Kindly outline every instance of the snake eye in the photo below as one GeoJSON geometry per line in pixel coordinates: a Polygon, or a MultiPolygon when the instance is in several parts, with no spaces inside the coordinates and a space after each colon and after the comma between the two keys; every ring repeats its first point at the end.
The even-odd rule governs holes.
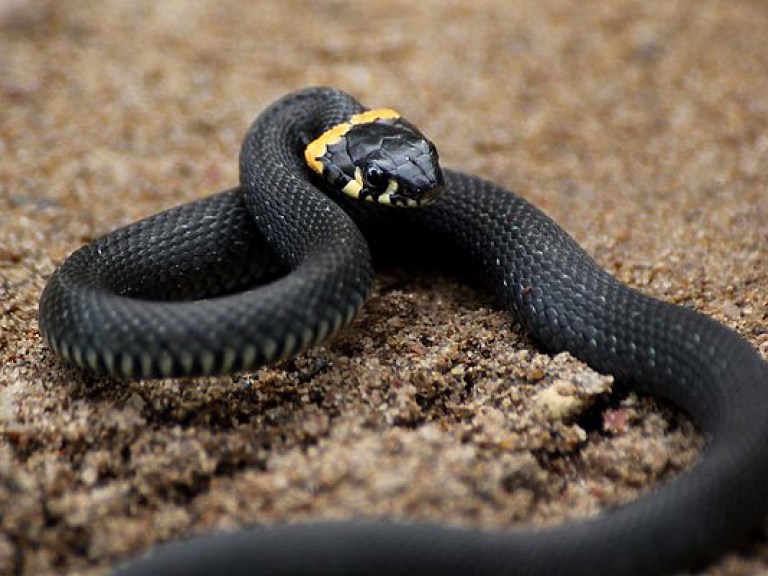
{"type": "Polygon", "coordinates": [[[364,178],[365,182],[370,188],[378,190],[380,189],[384,189],[388,186],[389,180],[384,171],[378,166],[374,164],[370,164],[364,171],[364,178]]]}

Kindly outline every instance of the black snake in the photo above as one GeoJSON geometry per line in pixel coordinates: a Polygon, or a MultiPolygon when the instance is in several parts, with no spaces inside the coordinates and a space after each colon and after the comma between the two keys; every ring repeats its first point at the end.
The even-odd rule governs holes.
{"type": "MultiPolygon", "coordinates": [[[[75,252],[51,278],[40,301],[40,327],[48,343],[58,354],[79,366],[127,377],[219,373],[251,368],[312,346],[350,321],[367,296],[372,276],[370,249],[395,257],[403,251],[429,258],[440,254],[486,281],[545,351],[566,351],[636,389],[669,400],[689,414],[711,439],[695,468],[636,501],[593,518],[541,530],[486,531],[394,522],[322,522],[251,529],[159,547],[149,558],[127,567],[121,574],[364,574],[529,575],[660,574],[697,566],[737,543],[766,516],[768,505],[768,366],[748,343],[727,328],[695,312],[655,300],[625,286],[603,271],[560,227],[527,201],[485,180],[454,171],[443,171],[445,191],[433,204],[412,210],[383,207],[318,190],[319,180],[302,157],[307,143],[364,111],[354,99],[335,89],[315,88],[288,95],[270,106],[251,126],[242,149],[240,187],[160,213],[115,232],[75,252]]],[[[369,178],[387,182],[372,171],[369,178]]]]}

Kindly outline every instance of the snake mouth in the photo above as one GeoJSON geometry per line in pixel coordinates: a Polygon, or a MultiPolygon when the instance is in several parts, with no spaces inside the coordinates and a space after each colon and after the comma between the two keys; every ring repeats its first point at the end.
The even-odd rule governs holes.
{"type": "Polygon", "coordinates": [[[441,181],[432,186],[414,191],[408,194],[401,194],[398,199],[394,199],[390,203],[394,205],[400,205],[408,207],[422,207],[427,206],[435,202],[443,193],[445,189],[444,185],[441,181]]]}
{"type": "Polygon", "coordinates": [[[445,191],[445,185],[442,173],[438,168],[435,183],[429,188],[421,192],[420,198],[421,196],[420,206],[424,206],[434,203],[445,191]]]}
{"type": "Polygon", "coordinates": [[[429,205],[433,203],[442,195],[444,191],[444,186],[439,188],[432,189],[429,193],[424,196],[419,206],[425,206],[429,205]]]}
{"type": "Polygon", "coordinates": [[[435,180],[426,185],[416,188],[403,184],[399,184],[393,180],[384,192],[364,188],[358,193],[349,195],[355,198],[382,205],[411,208],[422,207],[431,204],[441,196],[445,189],[442,177],[438,170],[435,180]]]}

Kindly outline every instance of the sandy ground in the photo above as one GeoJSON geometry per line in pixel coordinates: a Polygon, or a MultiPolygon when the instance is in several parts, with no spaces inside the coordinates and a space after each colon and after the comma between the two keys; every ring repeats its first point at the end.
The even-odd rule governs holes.
{"type": "MultiPolygon", "coordinates": [[[[63,366],[41,342],[37,324],[37,298],[51,272],[74,248],[124,223],[234,184],[240,139],[252,118],[275,97],[305,85],[330,84],[347,89],[371,105],[395,105],[438,143],[445,164],[484,174],[525,194],[562,224],[613,274],[646,292],[702,311],[733,327],[768,356],[768,8],[763,0],[597,1],[535,0],[387,2],[51,1],[0,0],[0,574],[96,574],[154,543],[216,528],[282,520],[383,516],[487,527],[556,523],[626,501],[691,464],[703,440],[683,417],[642,397],[610,395],[611,382],[566,356],[544,357],[488,295],[444,277],[391,271],[380,274],[374,295],[352,327],[326,345],[261,371],[232,378],[124,383],[89,376],[63,366]],[[567,413],[553,414],[552,402],[566,397],[567,413]]],[[[768,574],[768,536],[758,533],[706,574],[768,574]]]]}

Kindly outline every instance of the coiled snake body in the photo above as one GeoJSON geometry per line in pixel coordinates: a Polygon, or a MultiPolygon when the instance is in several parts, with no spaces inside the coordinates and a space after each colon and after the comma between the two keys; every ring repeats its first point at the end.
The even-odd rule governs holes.
{"type": "Polygon", "coordinates": [[[634,502],[591,519],[540,530],[486,531],[392,522],[324,522],[253,529],[169,545],[125,569],[124,574],[364,574],[529,575],[661,574],[701,564],[740,540],[765,517],[768,506],[768,368],[757,352],[734,332],[697,313],[652,299],[619,283],[597,265],[563,230],[527,201],[483,179],[445,170],[445,193],[428,207],[395,209],[358,202],[331,192],[335,203],[317,189],[318,177],[310,172],[301,155],[309,141],[364,111],[346,93],[319,87],[288,95],[268,108],[250,128],[241,153],[241,187],[157,214],[94,242],[72,255],[51,279],[40,301],[40,327],[49,345],[64,358],[80,366],[127,377],[219,373],[251,368],[309,347],[348,323],[367,295],[373,273],[367,238],[378,251],[393,252],[404,246],[455,255],[494,289],[544,350],[568,352],[641,391],[666,399],[687,411],[711,439],[695,468],[634,502]]]}

